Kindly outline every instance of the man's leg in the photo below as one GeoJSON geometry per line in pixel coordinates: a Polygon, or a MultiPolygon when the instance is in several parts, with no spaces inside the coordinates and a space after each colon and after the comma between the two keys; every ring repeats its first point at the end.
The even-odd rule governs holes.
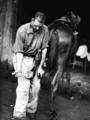
{"type": "Polygon", "coordinates": [[[28,101],[29,95],[30,81],[28,79],[21,77],[19,77],[18,80],[18,85],[16,91],[16,100],[13,114],[14,117],[18,117],[19,118],[27,116],[26,115],[26,108],[28,101]]]}
{"type": "Polygon", "coordinates": [[[38,104],[39,93],[40,89],[40,80],[37,76],[37,74],[36,74],[33,80],[32,87],[30,90],[30,94],[28,103],[27,107],[27,111],[28,113],[32,113],[32,114],[36,113],[38,104]]]}

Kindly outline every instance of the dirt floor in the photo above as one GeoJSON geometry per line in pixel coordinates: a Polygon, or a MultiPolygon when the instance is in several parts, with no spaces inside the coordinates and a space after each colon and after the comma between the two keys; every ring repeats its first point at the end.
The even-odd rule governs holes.
{"type": "MultiPolygon", "coordinates": [[[[56,96],[55,103],[55,108],[57,115],[57,120],[90,120],[90,96],[89,98],[90,92],[90,76],[89,72],[87,75],[85,72],[79,72],[77,70],[73,72],[71,70],[71,84],[70,89],[67,93],[67,91],[58,92],[56,96]],[[70,91],[72,91],[72,94],[69,98],[68,96],[70,95],[70,91]]],[[[1,70],[0,73],[0,108],[0,120],[11,120],[9,119],[13,116],[12,115],[15,99],[15,89],[17,85],[17,82],[15,78],[11,76],[11,72],[7,71],[5,71],[1,70]]],[[[50,87],[47,86],[49,85],[42,86],[40,93],[39,102],[37,116],[37,120],[49,120],[50,110],[50,87]]]]}

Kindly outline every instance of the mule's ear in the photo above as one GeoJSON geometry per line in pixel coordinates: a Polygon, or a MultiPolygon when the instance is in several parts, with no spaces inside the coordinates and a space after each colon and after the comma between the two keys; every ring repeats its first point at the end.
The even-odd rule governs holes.
{"type": "Polygon", "coordinates": [[[81,21],[81,17],[77,15],[76,20],[77,18],[76,22],[77,20],[77,25],[79,25],[81,21]]]}
{"type": "Polygon", "coordinates": [[[78,25],[81,21],[81,17],[79,15],[75,15],[71,10],[71,14],[73,22],[74,22],[78,25]]]}

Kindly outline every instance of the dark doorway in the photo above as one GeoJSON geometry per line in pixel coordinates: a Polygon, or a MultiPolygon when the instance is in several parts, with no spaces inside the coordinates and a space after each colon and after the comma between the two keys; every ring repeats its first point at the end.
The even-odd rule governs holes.
{"type": "Polygon", "coordinates": [[[39,1],[31,0],[33,1],[26,0],[28,1],[23,0],[19,0],[19,13],[20,13],[19,15],[21,20],[20,23],[22,24],[30,21],[31,17],[32,18],[36,11],[40,11],[45,13],[46,15],[46,19],[47,17],[46,22],[47,24],[52,22],[54,19],[59,18],[63,15],[67,14],[65,13],[72,10],[78,14],[80,14],[76,12],[78,11],[76,7],[76,3],[73,2],[73,3],[68,2],[64,1],[63,0],[60,4],[60,1],[44,1],[46,0],[39,1]]]}
{"type": "Polygon", "coordinates": [[[37,0],[39,1],[34,0],[30,1],[30,0],[25,1],[27,0],[19,0],[18,3],[19,1],[18,8],[18,26],[19,26],[25,23],[30,22],[31,19],[34,15],[36,11],[40,11],[45,13],[46,15],[46,24],[47,24],[51,23],[54,19],[59,18],[63,15],[65,15],[67,12],[72,10],[75,13],[81,16],[82,20],[80,25],[79,26],[79,30],[81,34],[85,37],[85,36],[89,36],[89,32],[88,32],[90,24],[90,17],[88,13],[89,9],[88,3],[84,2],[82,3],[75,1],[64,1],[64,0],[60,2],[61,1],[51,1],[41,0],[43,1],[37,0]],[[88,7],[85,7],[86,6],[88,7]]]}

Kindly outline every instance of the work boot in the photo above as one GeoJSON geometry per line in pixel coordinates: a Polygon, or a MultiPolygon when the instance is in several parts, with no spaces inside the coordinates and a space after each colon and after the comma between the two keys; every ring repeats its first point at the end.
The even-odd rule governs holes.
{"type": "Polygon", "coordinates": [[[31,120],[36,120],[36,113],[30,113],[26,112],[26,116],[31,120]]]}

